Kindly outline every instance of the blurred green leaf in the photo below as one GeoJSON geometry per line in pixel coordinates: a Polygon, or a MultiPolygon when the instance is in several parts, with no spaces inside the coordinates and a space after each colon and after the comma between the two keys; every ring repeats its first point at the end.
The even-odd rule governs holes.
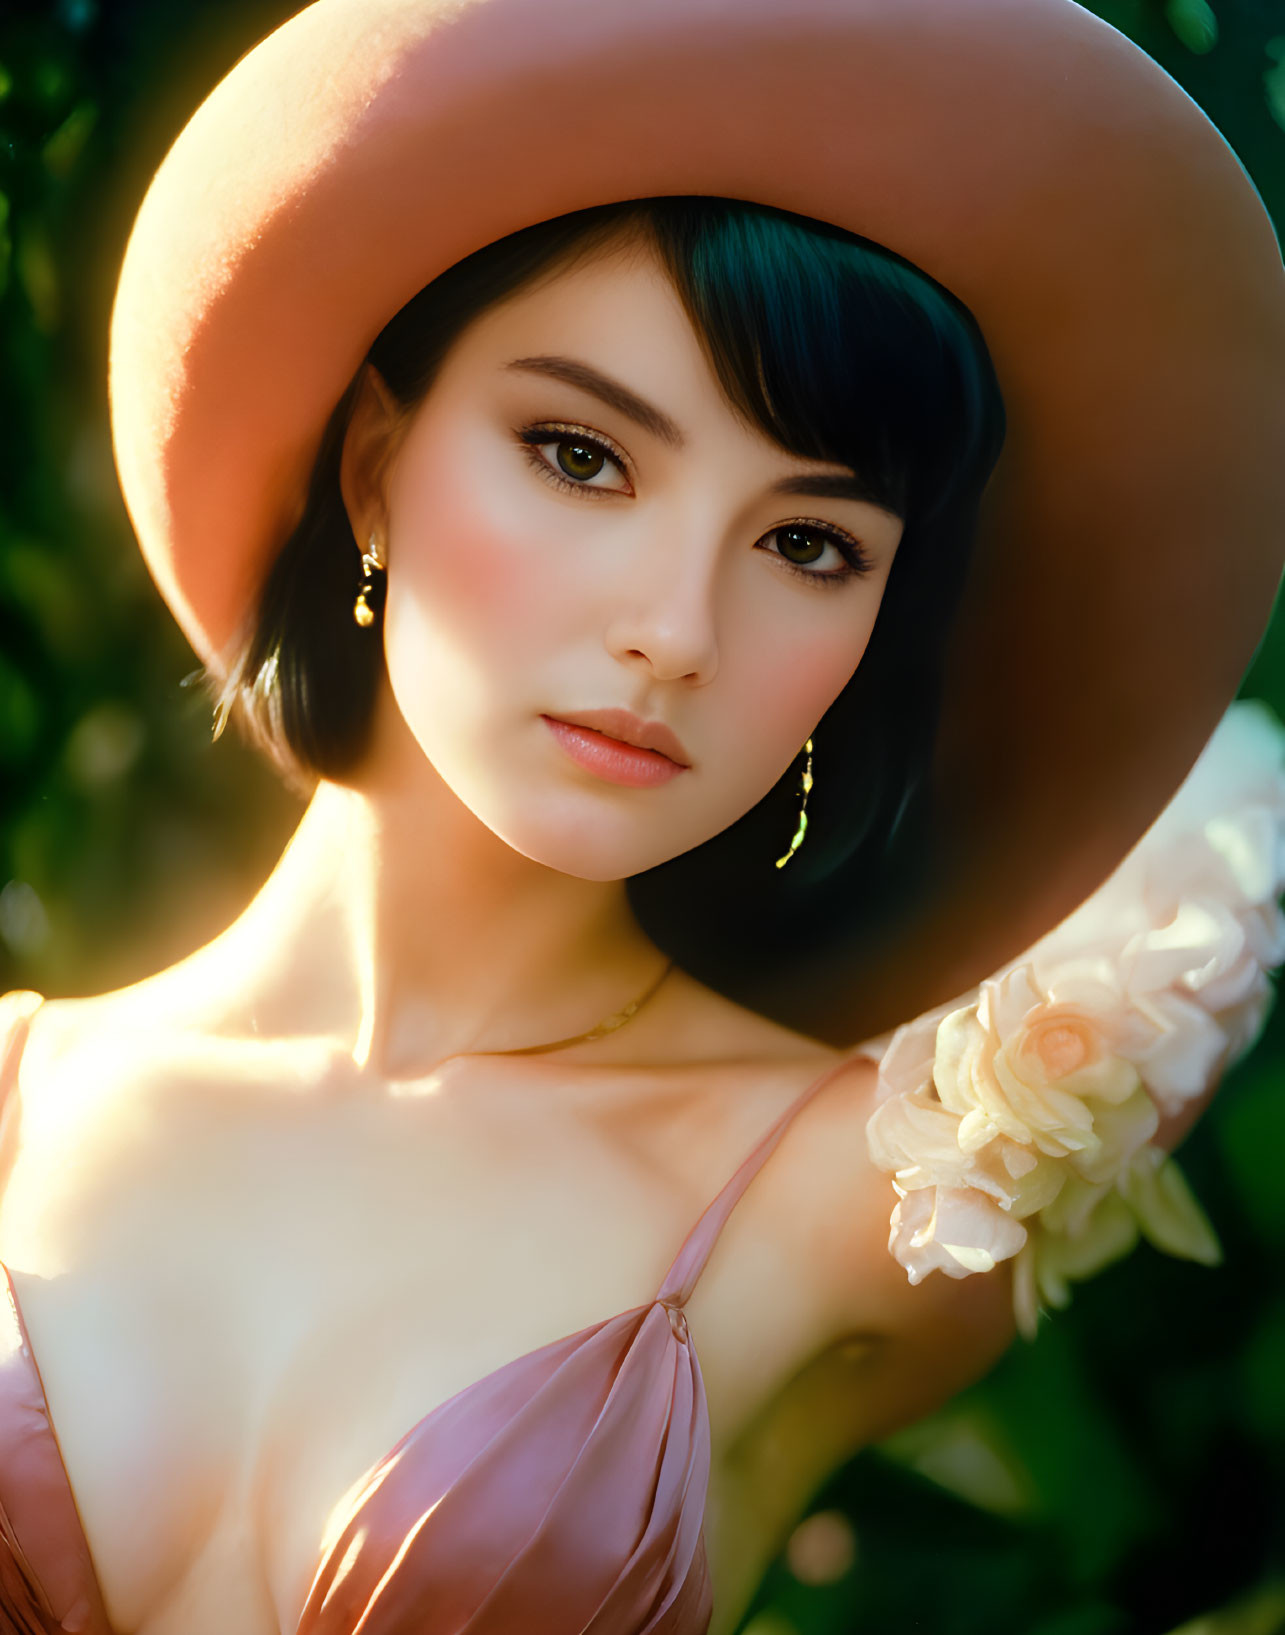
{"type": "Polygon", "coordinates": [[[1285,1073],[1276,1059],[1260,1056],[1248,1063],[1234,1091],[1220,1101],[1214,1128],[1238,1192],[1240,1203],[1264,1241],[1285,1248],[1285,1187],[1282,1183],[1282,1165],[1285,1160],[1285,1073]]]}
{"type": "Polygon", "coordinates": [[[51,174],[61,179],[69,175],[81,154],[97,121],[97,110],[92,102],[82,100],[44,143],[43,154],[45,165],[51,174]]]}
{"type": "Polygon", "coordinates": [[[1134,1458],[1129,1444],[1080,1362],[1062,1314],[1043,1326],[1037,1342],[1012,1349],[974,1395],[987,1406],[1009,1447],[1018,1451],[1038,1515],[1056,1531],[1071,1580],[1087,1582],[1108,1571],[1156,1520],[1158,1496],[1134,1458]],[[1083,1501],[1090,1490],[1096,1496],[1091,1506],[1083,1501]]]}
{"type": "Polygon", "coordinates": [[[19,228],[15,261],[18,276],[30,304],[34,321],[38,329],[48,334],[57,327],[61,312],[59,268],[47,231],[40,223],[34,220],[24,220],[19,228]]]}
{"type": "Polygon", "coordinates": [[[0,765],[11,771],[29,757],[38,739],[42,724],[42,714],[38,698],[26,679],[0,652],[0,765]]]}
{"type": "Polygon", "coordinates": [[[1165,17],[1176,36],[1193,54],[1202,55],[1212,50],[1218,41],[1219,31],[1216,16],[1207,0],[1166,0],[1165,17]]]}
{"type": "Polygon", "coordinates": [[[1285,130],[1285,59],[1281,59],[1275,66],[1264,73],[1263,79],[1268,107],[1273,119],[1281,128],[1285,130]]]}
{"type": "Polygon", "coordinates": [[[45,109],[52,111],[65,101],[71,90],[72,76],[68,62],[60,57],[50,54],[42,57],[31,66],[30,85],[34,96],[45,109]]]}
{"type": "Polygon", "coordinates": [[[1232,1607],[1204,1615],[1172,1631],[1169,1635],[1281,1635],[1285,1628],[1285,1580],[1275,1580],[1269,1582],[1232,1607]]]}
{"type": "Polygon", "coordinates": [[[883,1452],[975,1506],[1000,1515],[1019,1516],[1033,1514],[1039,1507],[1039,1495],[1033,1479],[994,1417],[974,1395],[941,1409],[936,1415],[903,1429],[880,1444],[883,1452]]]}
{"type": "Polygon", "coordinates": [[[1244,1392],[1243,1407],[1250,1426],[1265,1435],[1272,1435],[1285,1447],[1285,1300],[1279,1300],[1264,1312],[1246,1344],[1241,1359],[1240,1373],[1244,1392]]]}

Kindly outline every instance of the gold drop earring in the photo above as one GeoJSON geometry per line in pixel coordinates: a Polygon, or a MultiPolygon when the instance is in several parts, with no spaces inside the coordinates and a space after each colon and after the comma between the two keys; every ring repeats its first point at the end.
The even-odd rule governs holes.
{"type": "Polygon", "coordinates": [[[783,867],[801,846],[807,829],[807,799],[813,785],[812,762],[813,742],[810,736],[803,749],[807,757],[805,769],[803,773],[801,787],[803,799],[799,814],[798,825],[786,854],[776,860],[775,866],[779,869],[783,867]]]}
{"type": "Polygon", "coordinates": [[[368,548],[362,555],[363,584],[353,606],[353,616],[356,623],[363,628],[368,627],[373,623],[375,615],[366,599],[373,584],[373,571],[377,569],[382,571],[384,566],[379,557],[378,534],[371,532],[368,548]]]}

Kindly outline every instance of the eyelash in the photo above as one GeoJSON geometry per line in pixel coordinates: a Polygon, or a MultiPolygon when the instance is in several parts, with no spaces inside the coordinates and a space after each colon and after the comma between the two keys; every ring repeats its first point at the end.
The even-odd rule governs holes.
{"type": "MultiPolygon", "coordinates": [[[[624,455],[603,437],[564,423],[541,423],[520,430],[517,435],[525,455],[542,476],[560,490],[580,496],[619,492],[615,490],[595,489],[587,483],[577,483],[549,463],[539,451],[541,446],[563,441],[580,443],[600,452],[614,463],[627,480],[629,475],[624,455]]],[[[809,518],[799,518],[770,530],[766,538],[786,528],[800,528],[819,534],[835,546],[848,564],[842,570],[816,571],[791,561],[778,552],[771,553],[785,569],[802,580],[821,588],[830,588],[870,572],[873,564],[857,541],[829,524],[809,518]]]]}

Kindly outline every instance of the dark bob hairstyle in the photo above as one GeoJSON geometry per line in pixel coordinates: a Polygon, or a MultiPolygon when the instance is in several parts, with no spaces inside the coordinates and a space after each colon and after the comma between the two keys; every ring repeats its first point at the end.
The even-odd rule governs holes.
{"type": "MultiPolygon", "coordinates": [[[[648,934],[693,974],[734,997],[760,993],[782,963],[873,924],[922,878],[917,857],[928,833],[925,789],[937,729],[944,644],[967,574],[980,498],[1003,445],[1006,421],[998,382],[979,327],[963,304],[921,271],[885,248],[821,221],[740,201],[684,196],[628,201],[579,211],[521,230],[467,257],[428,284],[388,322],[366,355],[404,409],[413,408],[429,390],[449,348],[470,322],[502,299],[623,239],[642,240],[660,255],[730,406],[790,455],[847,465],[865,480],[879,503],[904,519],[904,530],[868,647],[856,671],[814,732],[814,776],[806,841],[784,870],[774,866],[795,828],[802,760],[748,813],[710,841],[629,881],[631,903],[648,934]]],[[[383,668],[382,642],[352,619],[361,561],[339,488],[340,453],[360,382],[360,370],[330,417],[311,476],[303,514],[265,580],[251,632],[225,680],[204,679],[216,702],[216,737],[230,718],[304,797],[320,778],[345,782],[361,763],[383,668]]],[[[383,575],[368,598],[380,622],[383,575]]]]}

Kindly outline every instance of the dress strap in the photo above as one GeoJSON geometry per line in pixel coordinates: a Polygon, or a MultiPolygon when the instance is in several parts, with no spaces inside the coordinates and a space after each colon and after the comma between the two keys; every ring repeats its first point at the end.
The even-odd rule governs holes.
{"type": "Polygon", "coordinates": [[[782,1113],[759,1140],[694,1225],[669,1268],[655,1299],[668,1305],[682,1307],[690,1297],[726,1221],[751,1182],[778,1145],[793,1120],[828,1083],[867,1052],[862,1048],[846,1054],[811,1083],[782,1113]]]}

